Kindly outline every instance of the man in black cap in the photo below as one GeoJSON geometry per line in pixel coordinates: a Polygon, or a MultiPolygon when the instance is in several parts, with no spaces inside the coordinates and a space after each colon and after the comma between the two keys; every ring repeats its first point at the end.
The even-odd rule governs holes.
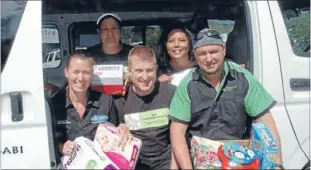
{"type": "Polygon", "coordinates": [[[127,56],[132,47],[126,44],[122,43],[120,39],[121,31],[122,23],[121,25],[121,20],[116,14],[110,13],[105,13],[99,17],[96,24],[97,24],[97,29],[100,41],[102,41],[100,43],[91,47],[87,49],[90,54],[94,57],[96,64],[121,64],[127,66],[127,56]]]}
{"type": "Polygon", "coordinates": [[[263,121],[267,126],[278,143],[279,151],[276,161],[276,167],[282,168],[282,163],[280,139],[274,120],[269,110],[277,103],[273,98],[263,87],[249,71],[232,62],[225,60],[226,47],[218,32],[210,29],[204,29],[196,34],[193,46],[194,52],[198,67],[192,70],[180,83],[173,97],[171,104],[169,117],[172,121],[170,128],[171,141],[174,154],[178,164],[181,169],[193,169],[188,148],[192,136],[196,136],[206,138],[213,140],[227,140],[242,139],[245,134],[249,133],[246,129],[250,118],[254,121],[263,121]]]}

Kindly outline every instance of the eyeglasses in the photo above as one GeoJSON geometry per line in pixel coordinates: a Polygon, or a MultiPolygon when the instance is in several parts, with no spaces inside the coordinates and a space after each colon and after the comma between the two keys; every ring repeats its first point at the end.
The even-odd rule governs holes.
{"type": "Polygon", "coordinates": [[[208,37],[219,39],[222,39],[219,33],[220,32],[218,32],[214,30],[207,30],[209,31],[199,32],[200,33],[196,34],[195,39],[196,41],[202,39],[204,36],[205,35],[208,37]]]}

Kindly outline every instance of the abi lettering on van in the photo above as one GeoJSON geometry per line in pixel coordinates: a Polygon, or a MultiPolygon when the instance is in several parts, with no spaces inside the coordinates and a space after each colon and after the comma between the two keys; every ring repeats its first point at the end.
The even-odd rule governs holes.
{"type": "Polygon", "coordinates": [[[23,154],[23,146],[14,146],[8,147],[9,146],[5,147],[3,147],[5,148],[1,151],[2,155],[17,154],[23,154]]]}

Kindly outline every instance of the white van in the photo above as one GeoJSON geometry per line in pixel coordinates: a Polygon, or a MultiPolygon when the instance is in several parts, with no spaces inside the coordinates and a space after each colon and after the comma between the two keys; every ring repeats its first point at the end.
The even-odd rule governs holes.
{"type": "Polygon", "coordinates": [[[1,1],[1,155],[1,169],[14,169],[37,168],[41,169],[56,168],[58,163],[57,152],[54,141],[53,104],[49,102],[49,97],[44,94],[44,83],[48,82],[59,87],[63,78],[63,70],[69,54],[78,46],[83,46],[87,47],[98,43],[95,23],[98,16],[106,11],[115,12],[122,18],[124,25],[122,35],[123,42],[129,39],[151,46],[155,46],[163,27],[174,19],[179,19],[188,25],[190,30],[194,33],[200,28],[207,27],[213,28],[224,34],[228,34],[227,39],[228,57],[239,64],[244,64],[273,96],[279,102],[271,111],[276,122],[281,138],[283,162],[286,169],[308,169],[310,165],[310,27],[310,0],[293,1],[289,0],[272,1],[268,0],[255,1],[228,0],[147,0],[118,0],[114,1],[102,0],[88,0],[72,1],[56,0],[52,1],[1,1]],[[43,71],[42,60],[43,48],[42,25],[53,24],[58,31],[60,55],[60,66],[53,68],[49,68],[49,72],[43,71]],[[214,21],[220,21],[227,24],[220,24],[214,21]]]}

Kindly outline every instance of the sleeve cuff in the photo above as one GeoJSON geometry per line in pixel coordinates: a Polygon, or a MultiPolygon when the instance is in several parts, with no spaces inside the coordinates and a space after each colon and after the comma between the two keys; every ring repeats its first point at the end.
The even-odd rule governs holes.
{"type": "Polygon", "coordinates": [[[168,117],[170,120],[180,123],[185,125],[189,125],[189,121],[185,121],[173,116],[174,115],[169,114],[168,117]]]}
{"type": "Polygon", "coordinates": [[[273,106],[277,103],[274,99],[263,111],[254,116],[251,116],[255,119],[260,118],[261,117],[267,113],[271,111],[269,110],[274,107],[273,106]]]}

